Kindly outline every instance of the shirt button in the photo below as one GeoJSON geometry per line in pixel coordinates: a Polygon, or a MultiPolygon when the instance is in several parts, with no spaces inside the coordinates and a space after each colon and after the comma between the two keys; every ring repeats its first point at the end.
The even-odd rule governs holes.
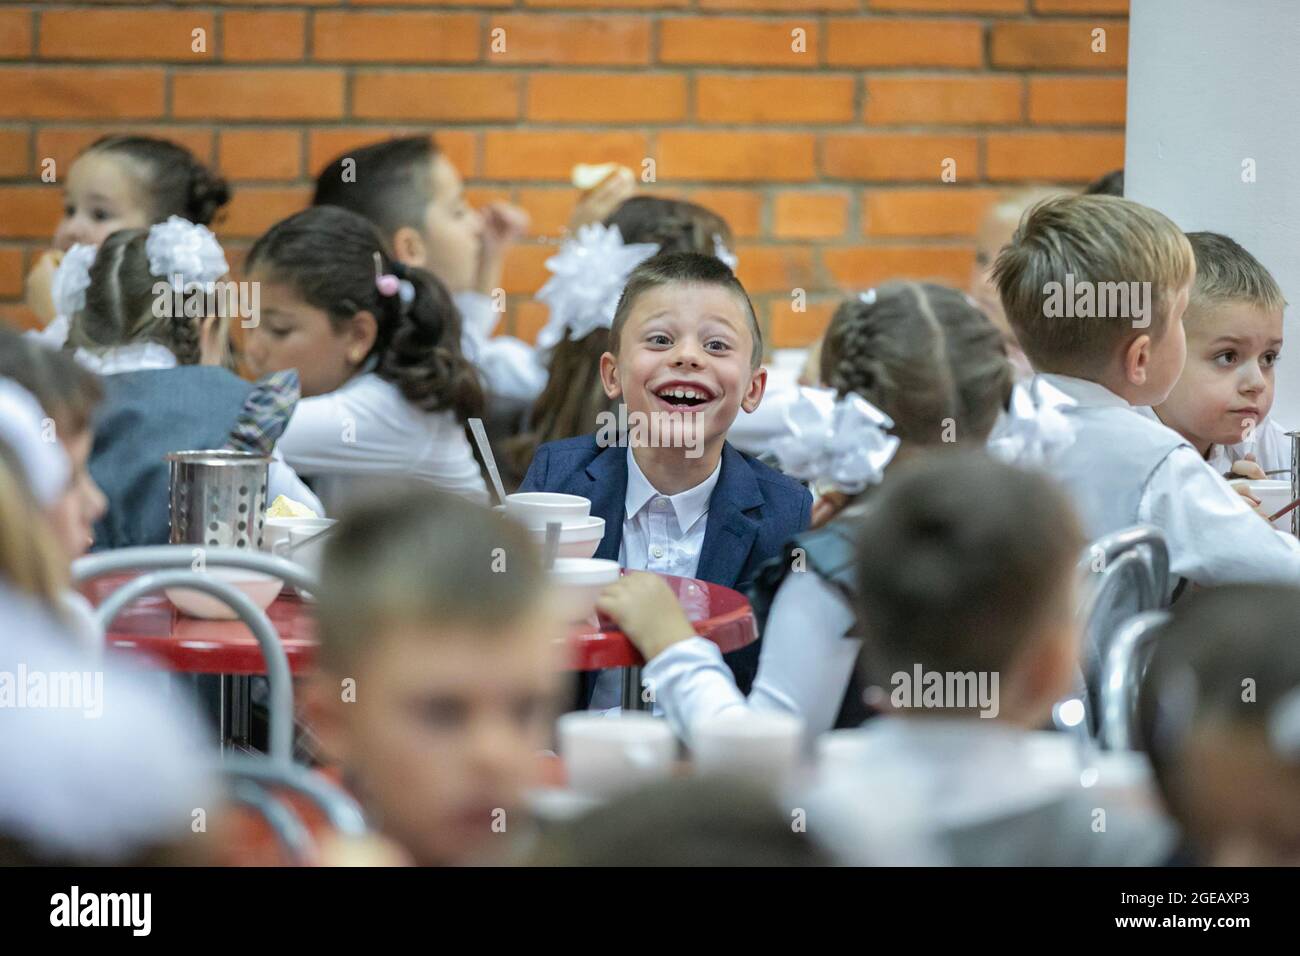
{"type": "Polygon", "coordinates": [[[652,553],[655,558],[662,558],[664,553],[663,548],[658,546],[656,546],[652,549],[652,553]]]}
{"type": "Polygon", "coordinates": [[[661,498],[654,501],[654,506],[657,510],[664,511],[670,506],[667,500],[661,498]]]}

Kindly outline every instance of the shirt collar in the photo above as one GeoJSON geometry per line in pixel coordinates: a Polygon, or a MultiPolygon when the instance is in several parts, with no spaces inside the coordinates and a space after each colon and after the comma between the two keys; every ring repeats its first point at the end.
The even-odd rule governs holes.
{"type": "Polygon", "coordinates": [[[174,354],[166,347],[156,342],[142,341],[96,350],[78,349],[74,357],[85,367],[101,375],[109,375],[146,370],[167,369],[176,367],[178,363],[174,354]]]}
{"type": "Polygon", "coordinates": [[[630,444],[627,449],[628,469],[628,479],[625,500],[625,513],[627,518],[635,517],[653,498],[663,497],[672,505],[680,531],[685,532],[708,511],[710,498],[720,476],[721,460],[710,475],[702,482],[694,487],[670,496],[661,495],[643,474],[636,462],[630,444]]]}
{"type": "Polygon", "coordinates": [[[1082,406],[1115,406],[1129,408],[1135,407],[1126,400],[1099,383],[1076,377],[1052,373],[1039,373],[1036,377],[1062,392],[1082,406]]]}

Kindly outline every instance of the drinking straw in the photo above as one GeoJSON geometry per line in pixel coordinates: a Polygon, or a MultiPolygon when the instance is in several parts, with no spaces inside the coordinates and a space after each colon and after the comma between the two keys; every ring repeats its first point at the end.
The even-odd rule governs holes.
{"type": "Polygon", "coordinates": [[[499,471],[486,434],[482,419],[478,418],[470,418],[469,423],[481,456],[487,467],[497,498],[498,503],[504,505],[505,501],[505,494],[499,471]]]}

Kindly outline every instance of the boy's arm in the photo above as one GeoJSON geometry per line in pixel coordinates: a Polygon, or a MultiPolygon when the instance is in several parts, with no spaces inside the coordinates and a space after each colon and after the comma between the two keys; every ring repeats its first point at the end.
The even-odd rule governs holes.
{"type": "Polygon", "coordinates": [[[1266,523],[1191,447],[1179,447],[1153,473],[1139,505],[1139,520],[1156,526],[1164,533],[1169,547],[1172,573],[1203,586],[1213,586],[1229,583],[1277,583],[1300,585],[1300,542],[1293,536],[1279,532],[1266,523]]]}

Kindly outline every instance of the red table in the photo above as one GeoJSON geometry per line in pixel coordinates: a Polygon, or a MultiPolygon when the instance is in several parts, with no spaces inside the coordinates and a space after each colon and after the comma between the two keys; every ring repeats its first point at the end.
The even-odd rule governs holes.
{"type": "MultiPolygon", "coordinates": [[[[183,673],[243,675],[266,674],[262,654],[254,638],[240,621],[206,621],[183,615],[162,595],[151,595],[136,602],[118,616],[107,638],[111,650],[152,658],[167,670],[183,673]]],[[[729,588],[693,579],[665,576],[699,635],[716,642],[724,653],[739,649],[758,639],[753,611],[744,596],[729,588]]],[[[569,670],[592,670],[617,667],[637,667],[644,658],[618,629],[603,618],[600,626],[575,625],[568,638],[569,670]]],[[[312,606],[287,587],[266,612],[281,639],[293,674],[301,676],[313,670],[316,644],[312,606]]],[[[83,591],[95,606],[134,575],[112,575],[89,582],[83,591]]]]}

